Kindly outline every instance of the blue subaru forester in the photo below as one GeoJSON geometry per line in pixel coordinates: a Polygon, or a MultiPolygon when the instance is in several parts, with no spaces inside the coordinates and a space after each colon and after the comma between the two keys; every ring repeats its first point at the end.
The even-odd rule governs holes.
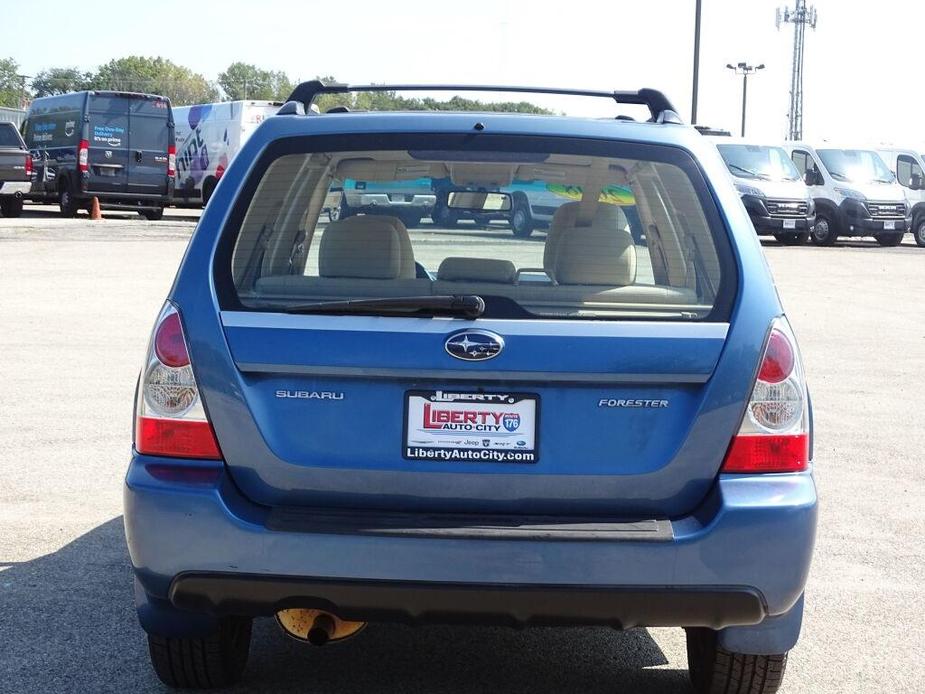
{"type": "Polygon", "coordinates": [[[798,642],[816,525],[817,499],[812,473],[812,415],[800,354],[750,222],[713,145],[679,119],[662,93],[503,89],[598,97],[649,108],[649,121],[486,113],[317,113],[317,95],[391,88],[301,84],[278,115],[263,122],[230,165],[201,219],[152,334],[138,386],[133,454],[125,485],[125,526],[134,571],[137,610],[157,676],[172,687],[219,687],[239,679],[246,665],[253,617],[274,616],[287,634],[316,645],[348,638],[369,621],[542,625],[677,626],[686,628],[691,679],[697,692],[775,692],[781,685],[788,651],[798,642]],[[329,221],[321,214],[327,194],[348,179],[382,187],[425,178],[453,183],[447,207],[496,220],[484,227],[423,225],[412,231],[386,208],[329,221]],[[527,239],[505,233],[514,181],[548,192],[550,228],[527,239]]]}

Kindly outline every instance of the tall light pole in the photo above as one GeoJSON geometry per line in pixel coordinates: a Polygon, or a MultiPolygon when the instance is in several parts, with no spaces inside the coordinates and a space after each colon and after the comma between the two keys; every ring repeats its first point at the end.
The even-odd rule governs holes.
{"type": "Polygon", "coordinates": [[[693,83],[691,124],[697,124],[698,95],[699,75],[700,51],[701,16],[702,4],[702,0],[696,0],[695,9],[695,22],[694,45],[693,68],[693,83]]]}
{"type": "Polygon", "coordinates": [[[725,65],[727,68],[734,71],[737,75],[741,74],[743,77],[742,116],[741,127],[741,136],[745,137],[746,127],[747,91],[748,76],[761,70],[765,69],[765,64],[760,64],[756,66],[750,65],[744,62],[740,62],[736,65],[730,64],[725,65]]]}

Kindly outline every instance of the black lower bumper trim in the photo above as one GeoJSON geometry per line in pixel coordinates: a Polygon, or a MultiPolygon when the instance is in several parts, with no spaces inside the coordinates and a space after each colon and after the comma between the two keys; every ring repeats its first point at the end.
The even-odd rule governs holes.
{"type": "Polygon", "coordinates": [[[178,608],[215,615],[269,616],[282,609],[297,607],[323,609],[348,620],[411,623],[467,623],[515,626],[542,625],[607,625],[619,628],[671,626],[722,628],[728,626],[758,624],[766,615],[764,601],[756,590],[745,587],[601,587],[445,584],[420,582],[362,581],[213,573],[183,573],[173,580],[168,598],[178,608]]]}
{"type": "Polygon", "coordinates": [[[660,519],[627,521],[589,517],[489,515],[478,514],[422,513],[278,507],[271,510],[266,523],[268,529],[276,531],[327,534],[372,535],[491,539],[500,540],[546,540],[559,539],[573,541],[632,541],[665,542],[674,539],[670,520],[660,519]]]}

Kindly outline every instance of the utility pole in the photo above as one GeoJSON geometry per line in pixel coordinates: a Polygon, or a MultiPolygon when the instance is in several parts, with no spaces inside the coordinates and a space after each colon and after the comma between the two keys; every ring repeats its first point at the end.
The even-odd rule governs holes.
{"type": "Polygon", "coordinates": [[[765,65],[761,64],[756,66],[750,65],[744,62],[739,62],[737,65],[727,64],[726,67],[734,72],[743,76],[742,116],[741,121],[741,136],[744,137],[746,130],[747,91],[748,79],[749,75],[761,70],[765,69],[765,65]]]}
{"type": "Polygon", "coordinates": [[[693,84],[691,124],[697,124],[698,97],[699,75],[700,53],[701,17],[702,4],[702,0],[696,0],[695,9],[695,22],[694,45],[693,68],[693,84]]]}
{"type": "Polygon", "coordinates": [[[22,110],[26,108],[26,89],[25,85],[27,79],[31,79],[31,76],[21,74],[16,76],[20,79],[20,91],[19,106],[22,110]]]}
{"type": "Polygon", "coordinates": [[[790,96],[789,123],[788,140],[801,140],[803,135],[803,71],[805,36],[805,30],[807,26],[815,30],[817,23],[817,12],[814,6],[807,7],[806,0],[795,0],[795,8],[778,8],[776,12],[776,25],[779,30],[781,23],[792,23],[794,27],[794,38],[792,72],[790,96]]]}

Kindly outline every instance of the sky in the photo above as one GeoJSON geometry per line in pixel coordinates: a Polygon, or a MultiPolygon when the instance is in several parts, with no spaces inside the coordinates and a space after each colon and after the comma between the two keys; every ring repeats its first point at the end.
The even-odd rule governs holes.
{"type": "MultiPolygon", "coordinates": [[[[518,84],[603,89],[658,88],[666,93],[686,122],[691,116],[694,0],[624,1],[467,0],[463,2],[404,0],[350,0],[343,2],[260,0],[158,0],[154,1],[42,0],[40,13],[20,0],[0,0],[0,57],[13,57],[27,76],[54,65],[91,69],[116,57],[133,54],[166,57],[212,79],[236,60],[287,72],[294,80],[329,74],[350,83],[389,82],[518,84]]],[[[862,3],[856,0],[814,0],[820,18],[816,31],[807,30],[804,88],[804,139],[860,144],[890,143],[905,146],[925,145],[925,90],[919,89],[924,61],[921,38],[925,17],[925,3],[899,0],[862,3]]],[[[793,40],[793,25],[775,26],[775,9],[795,0],[703,0],[698,122],[739,132],[743,80],[724,67],[728,63],[766,64],[766,68],[748,81],[747,136],[772,141],[786,136],[793,40]]],[[[576,115],[609,115],[611,104],[533,100],[576,115]]]]}

